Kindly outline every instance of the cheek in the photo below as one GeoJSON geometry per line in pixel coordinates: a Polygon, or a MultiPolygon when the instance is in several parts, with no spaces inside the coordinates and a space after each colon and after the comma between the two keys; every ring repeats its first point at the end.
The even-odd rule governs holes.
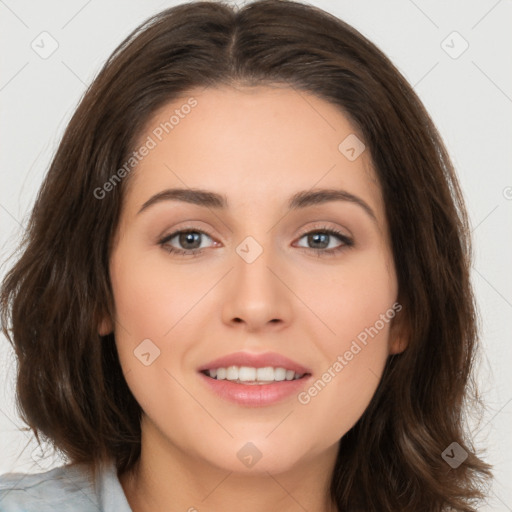
{"type": "Polygon", "coordinates": [[[182,360],[188,349],[190,320],[198,309],[194,309],[212,285],[211,273],[201,271],[195,272],[184,272],[182,267],[176,266],[171,272],[165,254],[147,255],[128,250],[129,242],[113,254],[110,271],[116,311],[115,340],[120,361],[127,382],[137,401],[148,415],[165,416],[170,404],[185,411],[191,405],[190,396],[185,393],[173,376],[181,382],[181,377],[177,374],[182,360]]]}
{"type": "Polygon", "coordinates": [[[396,301],[398,289],[394,267],[390,265],[391,257],[388,251],[371,251],[365,254],[355,254],[351,259],[347,258],[346,265],[341,265],[335,271],[331,268],[317,273],[308,273],[310,278],[297,280],[297,289],[301,289],[299,293],[306,298],[308,306],[324,324],[322,340],[323,351],[328,354],[331,361],[339,354],[349,349],[352,341],[359,337],[362,342],[369,336],[366,329],[370,329],[377,342],[371,346],[380,345],[370,350],[383,350],[378,348],[387,343],[389,320],[382,321],[383,315],[394,317],[393,305],[396,301]],[[377,327],[378,335],[372,327],[377,327]]]}
{"type": "MultiPolygon", "coordinates": [[[[322,329],[323,336],[317,336],[318,346],[322,352],[322,365],[315,380],[297,398],[304,410],[302,415],[311,429],[328,429],[332,438],[341,437],[353,426],[365,411],[380,381],[388,355],[388,345],[391,322],[397,313],[394,308],[397,294],[397,285],[393,267],[389,265],[389,255],[385,253],[375,253],[359,259],[345,269],[341,269],[334,276],[330,275],[328,288],[317,287],[308,297],[308,303],[329,329],[322,329]]],[[[323,279],[317,275],[316,281],[319,285],[323,279]]],[[[312,284],[307,280],[306,286],[312,284]]]]}
{"type": "Polygon", "coordinates": [[[193,274],[184,272],[178,267],[170,273],[164,257],[152,258],[145,259],[133,257],[125,250],[122,258],[113,258],[111,268],[111,276],[118,323],[122,334],[130,333],[130,337],[139,341],[145,338],[162,339],[197,303],[199,298],[203,296],[208,289],[210,280],[198,273],[193,274]]]}
{"type": "Polygon", "coordinates": [[[326,439],[335,442],[348,432],[361,417],[368,406],[379,384],[388,356],[388,340],[390,323],[379,319],[381,308],[375,308],[372,312],[368,311],[364,314],[357,312],[351,317],[347,315],[340,316],[337,325],[342,335],[338,335],[336,341],[331,341],[324,345],[324,352],[327,356],[326,361],[307,387],[298,395],[297,400],[300,405],[302,421],[310,432],[322,431],[326,439]]]}

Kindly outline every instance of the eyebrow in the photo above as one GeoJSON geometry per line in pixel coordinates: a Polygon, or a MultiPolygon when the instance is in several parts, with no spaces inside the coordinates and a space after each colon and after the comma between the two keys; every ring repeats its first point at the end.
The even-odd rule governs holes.
{"type": "MultiPolygon", "coordinates": [[[[228,201],[225,195],[210,191],[196,188],[174,188],[164,190],[152,196],[143,204],[138,213],[139,214],[153,205],[165,201],[179,201],[188,203],[203,207],[219,210],[228,208],[228,201]]],[[[291,196],[288,202],[288,210],[295,210],[312,206],[319,205],[334,201],[342,201],[355,204],[362,208],[374,221],[377,221],[375,213],[372,209],[363,199],[344,190],[328,188],[328,189],[307,190],[298,192],[291,196]]]]}

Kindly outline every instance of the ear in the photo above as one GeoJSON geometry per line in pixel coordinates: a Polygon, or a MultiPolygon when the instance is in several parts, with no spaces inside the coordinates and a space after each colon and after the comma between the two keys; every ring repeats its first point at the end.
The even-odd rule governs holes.
{"type": "Polygon", "coordinates": [[[400,302],[396,302],[393,308],[395,315],[391,321],[389,335],[389,354],[398,354],[403,352],[408,347],[410,338],[410,330],[405,309],[400,302]]]}
{"type": "Polygon", "coordinates": [[[112,322],[109,316],[105,315],[100,322],[98,329],[98,332],[100,336],[105,336],[109,334],[113,331],[113,327],[112,322]]]}

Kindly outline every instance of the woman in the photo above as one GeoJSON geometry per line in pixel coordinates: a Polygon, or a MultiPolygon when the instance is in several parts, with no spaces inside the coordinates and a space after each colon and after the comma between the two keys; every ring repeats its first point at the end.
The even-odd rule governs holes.
{"type": "Polygon", "coordinates": [[[443,142],[419,99],[392,63],[375,46],[350,26],[317,8],[295,2],[266,0],[235,9],[221,3],[197,2],[166,9],[136,29],[115,51],[87,92],[69,124],[34,207],[23,253],[2,284],[3,327],[20,361],[16,394],[26,423],[38,434],[52,442],[71,464],[39,475],[7,474],[0,481],[0,510],[106,510],[143,512],[147,510],[346,511],[473,511],[491,470],[478,456],[464,429],[464,412],[476,403],[471,378],[477,339],[473,298],[469,280],[469,231],[460,189],[443,142]]]}

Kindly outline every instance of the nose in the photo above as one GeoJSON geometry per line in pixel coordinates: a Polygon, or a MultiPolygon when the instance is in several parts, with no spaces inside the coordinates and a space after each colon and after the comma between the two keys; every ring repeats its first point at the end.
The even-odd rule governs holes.
{"type": "Polygon", "coordinates": [[[280,330],[290,323],[292,314],[292,302],[293,294],[286,285],[286,275],[274,254],[266,249],[251,263],[236,255],[234,259],[234,267],[230,274],[229,283],[225,290],[225,299],[222,312],[223,322],[232,326],[242,326],[249,332],[255,332],[263,329],[280,330]]]}

